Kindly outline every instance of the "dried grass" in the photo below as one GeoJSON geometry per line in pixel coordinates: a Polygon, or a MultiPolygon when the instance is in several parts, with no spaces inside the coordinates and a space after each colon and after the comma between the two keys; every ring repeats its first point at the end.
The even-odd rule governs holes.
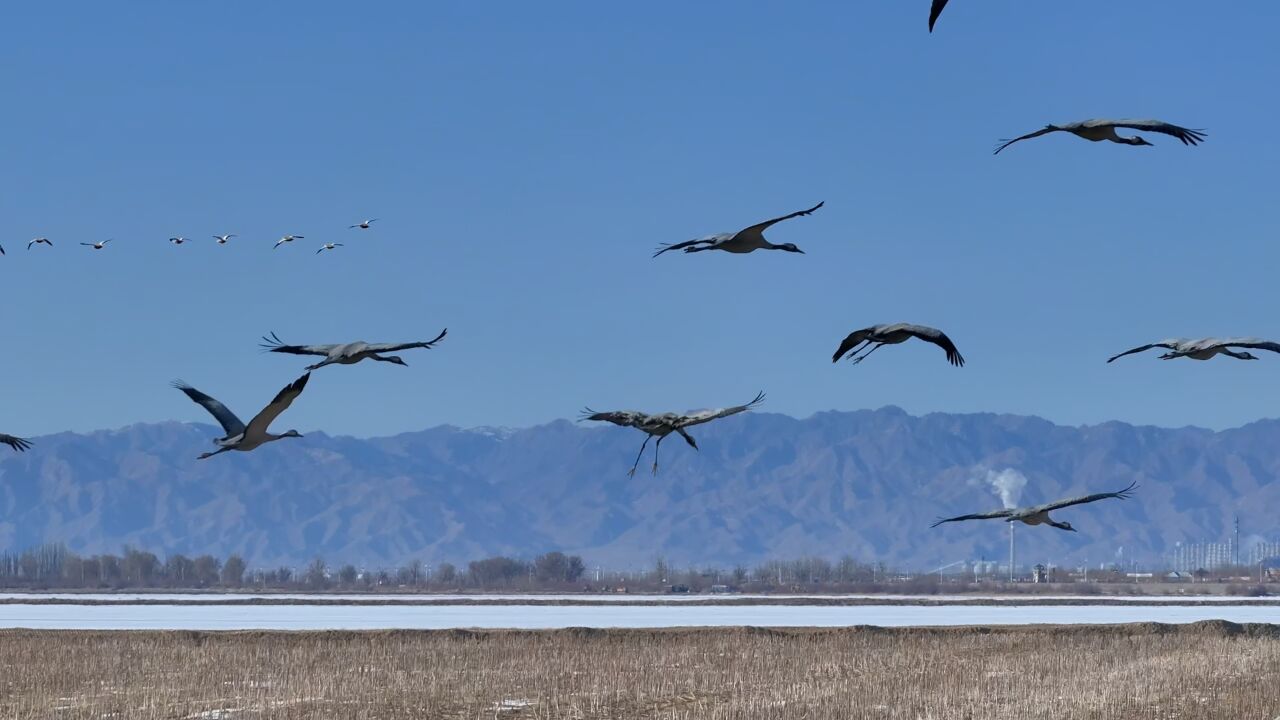
{"type": "Polygon", "coordinates": [[[236,719],[267,718],[478,718],[511,720],[535,718],[710,718],[1041,719],[1187,720],[1220,718],[1272,720],[1280,714],[1280,627],[1211,622],[1185,626],[1153,625],[911,629],[870,628],[770,630],[748,628],[645,630],[301,632],[158,632],[0,631],[0,718],[236,719]]]}

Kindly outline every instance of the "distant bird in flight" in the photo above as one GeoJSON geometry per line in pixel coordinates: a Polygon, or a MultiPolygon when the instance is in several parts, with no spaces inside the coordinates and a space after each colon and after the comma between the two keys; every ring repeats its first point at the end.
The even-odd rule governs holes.
{"type": "Polygon", "coordinates": [[[1057,522],[1050,518],[1048,512],[1075,505],[1084,504],[1110,498],[1125,499],[1131,496],[1131,491],[1138,485],[1135,481],[1122,491],[1092,494],[1030,507],[1003,509],[990,512],[964,515],[937,520],[929,527],[936,527],[942,523],[979,519],[993,519],[1002,518],[1007,522],[1019,521],[1028,525],[1046,524],[1062,530],[1076,532],[1075,528],[1068,522],[1057,522]]]}
{"type": "Polygon", "coordinates": [[[179,245],[183,244],[189,240],[181,236],[168,238],[168,241],[175,245],[179,245]]]}
{"type": "Polygon", "coordinates": [[[371,224],[377,221],[377,217],[372,219],[368,219],[353,225],[349,225],[349,229],[353,229],[357,228],[362,229],[369,229],[371,224]]]}
{"type": "Polygon", "coordinates": [[[0,443],[7,444],[16,451],[22,452],[30,448],[31,444],[29,440],[0,432],[0,443]]]}
{"type": "Polygon", "coordinates": [[[33,245],[38,244],[44,244],[52,247],[52,243],[49,239],[44,237],[34,239],[29,242],[27,247],[29,251],[33,245]]]}
{"type": "Polygon", "coordinates": [[[273,249],[277,248],[283,244],[292,242],[297,239],[302,239],[306,236],[287,234],[277,241],[273,247],[273,249]]]}
{"type": "Polygon", "coordinates": [[[1158,356],[1164,360],[1186,357],[1196,360],[1208,360],[1220,354],[1242,360],[1255,360],[1260,359],[1247,351],[1237,352],[1230,349],[1234,347],[1267,350],[1280,353],[1280,343],[1253,338],[1207,338],[1195,340],[1176,338],[1143,345],[1123,352],[1108,359],[1108,363],[1127,355],[1144,352],[1150,349],[1160,347],[1171,351],[1158,356]]]}
{"type": "Polygon", "coordinates": [[[263,409],[246,425],[221,402],[180,381],[175,381],[173,385],[206,410],[218,421],[226,433],[225,437],[213,440],[220,450],[201,454],[197,459],[204,459],[229,450],[250,451],[266,443],[288,437],[303,437],[295,430],[290,430],[278,436],[267,431],[272,421],[287,409],[302,392],[309,380],[308,372],[280,391],[267,407],[263,409]]]}
{"type": "Polygon", "coordinates": [[[235,234],[225,234],[223,235],[216,235],[212,237],[217,241],[217,244],[227,244],[230,239],[239,236],[235,234]]]}
{"type": "Polygon", "coordinates": [[[655,448],[655,454],[652,472],[656,475],[658,470],[658,453],[662,440],[671,433],[678,433],[693,449],[698,450],[697,444],[693,437],[686,432],[686,428],[746,411],[763,402],[765,395],[761,391],[753,400],[746,404],[727,408],[701,411],[683,414],[669,412],[656,415],[652,415],[637,411],[596,412],[589,408],[584,409],[579,421],[607,421],[619,426],[636,428],[648,434],[627,476],[634,476],[638,463],[649,440],[653,437],[658,438],[655,448]]]}
{"type": "Polygon", "coordinates": [[[109,239],[100,242],[90,243],[81,242],[80,245],[90,247],[96,250],[100,250],[104,248],[106,244],[113,240],[109,239]]]}
{"type": "Polygon", "coordinates": [[[885,345],[898,344],[913,338],[920,339],[937,345],[945,351],[948,362],[957,367],[962,367],[965,361],[950,338],[940,330],[931,327],[902,323],[895,324],[881,324],[855,331],[845,338],[833,356],[831,361],[836,362],[848,353],[847,359],[853,360],[854,364],[859,363],[877,349],[885,345]]]}
{"type": "Polygon", "coordinates": [[[6,254],[4,250],[2,245],[0,245],[0,255],[4,255],[6,254]]]}
{"type": "Polygon", "coordinates": [[[262,338],[261,346],[265,351],[292,354],[322,356],[325,360],[306,367],[309,372],[331,364],[353,364],[365,359],[387,362],[407,366],[406,362],[398,356],[384,356],[380,354],[416,348],[431,348],[447,335],[447,328],[431,341],[396,344],[373,344],[361,341],[344,344],[310,345],[286,345],[273,333],[262,338]]]}
{"type": "Polygon", "coordinates": [[[1009,140],[1001,140],[994,154],[1017,142],[1055,132],[1064,131],[1094,142],[1106,140],[1116,143],[1139,146],[1147,146],[1154,145],[1140,136],[1122,137],[1116,134],[1116,128],[1123,128],[1162,133],[1175,137],[1187,145],[1195,146],[1205,138],[1205,130],[1192,130],[1156,120],[1115,120],[1093,119],[1061,125],[1047,125],[1043,129],[1009,140]]]}
{"type": "Polygon", "coordinates": [[[316,252],[316,254],[328,250],[333,250],[337,247],[341,247],[344,245],[341,243],[325,243],[316,252]]]}
{"type": "Polygon", "coordinates": [[[929,32],[931,33],[938,18],[947,4],[948,0],[933,0],[929,18],[929,32]]]}
{"type": "Polygon", "coordinates": [[[748,253],[758,249],[766,249],[781,250],[804,254],[796,245],[789,243],[774,245],[764,238],[763,233],[769,227],[779,222],[801,216],[807,216],[823,206],[825,202],[820,202],[814,207],[762,222],[733,233],[723,233],[678,243],[661,245],[652,257],[656,257],[668,251],[682,249],[688,253],[710,250],[721,250],[737,254],[748,253]]]}

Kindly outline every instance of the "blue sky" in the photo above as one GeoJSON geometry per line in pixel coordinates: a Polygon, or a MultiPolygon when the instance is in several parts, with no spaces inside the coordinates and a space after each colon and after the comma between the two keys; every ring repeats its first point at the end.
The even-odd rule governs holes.
{"type": "Polygon", "coordinates": [[[1109,354],[1167,336],[1256,335],[1280,339],[1276,300],[1276,133],[1279,5],[1271,3],[1107,3],[1105,18],[1047,2],[954,0],[931,36],[925,30],[928,1],[869,3],[651,3],[625,7],[601,3],[31,3],[6,8],[0,84],[7,99],[0,195],[0,293],[6,312],[0,430],[28,435],[173,419],[208,421],[167,382],[181,377],[247,415],[300,373],[305,359],[258,353],[256,338],[272,330],[290,343],[427,339],[449,327],[440,349],[407,353],[408,368],[372,363],[321,370],[280,426],[371,436],[441,425],[526,425],[572,415],[583,405],[661,410],[741,403],[765,389],[768,410],[796,415],[897,404],[912,412],[1031,412],[1063,423],[1126,422],[1224,427],[1278,414],[1280,355],[1253,362],[1161,362],[1148,355],[1106,365],[1109,354]],[[991,157],[994,142],[1054,122],[1136,115],[1209,130],[1198,149],[1157,134],[1146,149],[1046,136],[991,157]],[[861,326],[898,320],[935,325],[949,332],[969,362],[956,370],[930,345],[888,347],[857,368],[829,362],[842,336],[861,326]],[[655,245],[737,228],[826,200],[822,211],[772,228],[773,242],[795,242],[808,253],[649,255],[655,245]],[[308,236],[294,247],[270,248],[284,232],[308,236]],[[382,219],[367,233],[346,228],[368,215],[382,219]],[[25,250],[26,240],[43,234],[57,245],[25,250]],[[336,253],[312,254],[323,241],[346,242],[336,253]],[[227,231],[241,236],[219,248],[209,236],[227,231]],[[115,238],[102,253],[76,243],[115,238]],[[196,242],[175,248],[165,239],[178,233],[196,242]]]}

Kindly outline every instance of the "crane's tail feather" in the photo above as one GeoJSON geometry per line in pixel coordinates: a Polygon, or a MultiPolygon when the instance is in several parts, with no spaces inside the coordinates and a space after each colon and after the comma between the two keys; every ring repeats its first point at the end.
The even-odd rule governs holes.
{"type": "Polygon", "coordinates": [[[273,330],[269,335],[262,336],[260,347],[263,348],[263,352],[269,352],[286,344],[283,341],[279,339],[273,330]]]}

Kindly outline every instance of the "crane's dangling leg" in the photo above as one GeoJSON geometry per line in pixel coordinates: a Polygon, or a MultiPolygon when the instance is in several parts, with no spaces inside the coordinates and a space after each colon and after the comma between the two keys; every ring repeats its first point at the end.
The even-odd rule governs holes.
{"type": "Polygon", "coordinates": [[[213,456],[233,449],[232,447],[223,447],[218,450],[213,452],[202,453],[197,459],[203,460],[213,456]]]}
{"type": "Polygon", "coordinates": [[[646,434],[646,437],[635,460],[632,467],[627,474],[631,478],[635,473],[638,466],[638,463],[642,456],[645,448],[651,436],[646,434]]]}
{"type": "Polygon", "coordinates": [[[843,359],[847,359],[851,360],[855,356],[862,350],[869,346],[870,341],[864,340],[852,347],[843,354],[843,359]]]}
{"type": "Polygon", "coordinates": [[[652,470],[653,475],[656,475],[658,471],[658,456],[661,442],[667,436],[663,435],[664,436],[660,436],[655,444],[655,456],[653,465],[652,470]]]}
{"type": "Polygon", "coordinates": [[[868,350],[860,356],[853,359],[853,364],[857,364],[863,361],[867,357],[880,347],[884,346],[884,343],[878,343],[873,346],[868,350]]]}

